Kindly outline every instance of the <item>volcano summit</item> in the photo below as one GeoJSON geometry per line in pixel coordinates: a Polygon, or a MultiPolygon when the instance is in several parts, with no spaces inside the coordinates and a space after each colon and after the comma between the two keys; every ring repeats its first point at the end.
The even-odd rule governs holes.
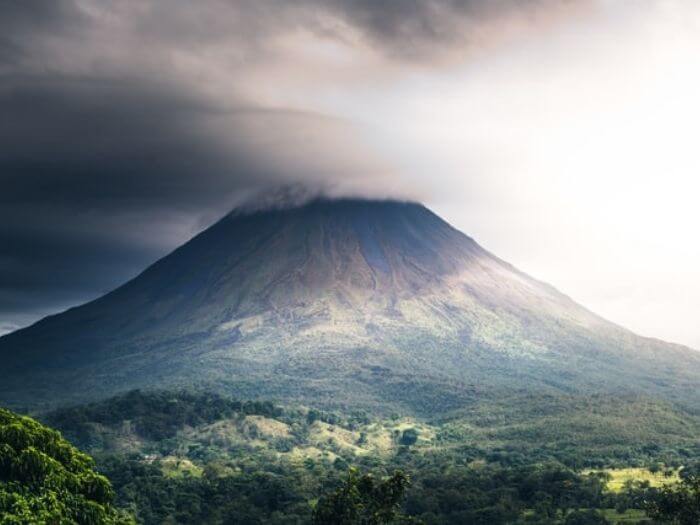
{"type": "Polygon", "coordinates": [[[132,388],[187,386],[211,388],[236,395],[344,407],[378,407],[383,410],[399,408],[417,413],[449,412],[478,397],[504,392],[627,393],[645,393],[688,405],[700,401],[700,354],[688,348],[638,336],[595,315],[545,283],[537,281],[494,256],[420,204],[403,202],[353,199],[319,199],[291,208],[231,213],[121,287],[100,298],[0,338],[0,402],[16,406],[26,404],[42,406],[102,398],[132,388]]]}

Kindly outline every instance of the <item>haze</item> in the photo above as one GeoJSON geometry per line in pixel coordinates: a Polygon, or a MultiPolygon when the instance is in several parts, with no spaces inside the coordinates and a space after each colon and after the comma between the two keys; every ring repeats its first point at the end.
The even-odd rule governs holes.
{"type": "Polygon", "coordinates": [[[0,154],[0,330],[8,331],[109,290],[184,241],[253,192],[293,182],[327,189],[330,193],[391,196],[420,200],[495,254],[541,280],[547,281],[594,311],[641,334],[700,347],[700,327],[694,317],[700,306],[700,252],[695,233],[700,223],[697,138],[700,119],[700,7],[690,0],[481,2],[442,1],[389,4],[356,1],[242,2],[125,2],[109,9],[99,2],[76,0],[41,6],[29,1],[8,9],[0,42],[0,133],[6,146],[0,154]]]}

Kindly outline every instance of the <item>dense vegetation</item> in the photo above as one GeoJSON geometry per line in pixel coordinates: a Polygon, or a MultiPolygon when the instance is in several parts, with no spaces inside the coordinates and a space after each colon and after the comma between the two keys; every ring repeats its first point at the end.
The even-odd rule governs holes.
{"type": "Polygon", "coordinates": [[[129,518],[120,515],[111,505],[114,494],[108,479],[95,471],[92,459],[74,448],[56,432],[27,417],[22,417],[0,408],[0,523],[7,524],[49,523],[54,524],[125,524],[131,522],[129,518]]]}
{"type": "Polygon", "coordinates": [[[173,437],[181,429],[186,426],[193,427],[224,419],[237,414],[274,417],[281,414],[281,410],[268,402],[243,402],[208,393],[196,394],[185,391],[175,392],[150,392],[146,394],[135,390],[102,403],[94,403],[82,406],[57,410],[47,417],[47,422],[63,429],[76,441],[84,447],[91,448],[95,446],[91,441],[98,433],[91,430],[96,424],[105,427],[113,427],[127,421],[137,435],[147,439],[161,440],[173,437]]]}
{"type": "Polygon", "coordinates": [[[697,525],[700,521],[700,468],[688,468],[681,471],[681,483],[675,485],[663,487],[655,496],[645,503],[650,516],[661,521],[682,525],[697,525]]]}
{"type": "Polygon", "coordinates": [[[45,420],[59,429],[77,445],[94,455],[102,472],[111,479],[117,494],[117,504],[133,513],[139,522],[149,524],[172,523],[302,524],[322,520],[324,509],[354,509],[361,514],[372,506],[367,498],[378,491],[357,489],[367,473],[374,482],[360,485],[365,489],[380,487],[398,471],[410,476],[397,520],[437,525],[450,524],[561,523],[569,525],[613,522],[632,523],[647,519],[650,502],[668,500],[680,468],[700,456],[693,420],[670,407],[642,399],[622,399],[551,397],[531,401],[529,405],[520,400],[473,408],[449,420],[428,422],[396,416],[380,420],[361,412],[343,414],[263,403],[242,402],[205,393],[135,391],[108,401],[46,414],[45,420]],[[358,474],[347,475],[350,468],[358,468],[358,474]]]}
{"type": "Polygon", "coordinates": [[[400,513],[400,508],[409,480],[405,474],[399,471],[395,472],[391,477],[383,480],[377,480],[370,474],[360,475],[356,469],[351,469],[347,478],[339,488],[322,498],[315,507],[312,520],[314,525],[352,525],[356,524],[371,525],[389,524],[399,521],[407,521],[407,517],[400,513]]]}

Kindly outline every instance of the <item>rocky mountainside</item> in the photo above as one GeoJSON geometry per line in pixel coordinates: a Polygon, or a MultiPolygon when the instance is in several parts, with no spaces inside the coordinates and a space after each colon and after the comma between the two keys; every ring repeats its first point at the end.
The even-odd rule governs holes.
{"type": "Polygon", "coordinates": [[[642,393],[691,406],[700,401],[700,353],[680,346],[640,337],[595,315],[550,286],[528,276],[493,255],[420,204],[356,199],[318,199],[292,208],[232,213],[121,287],[92,302],[45,319],[32,326],[0,338],[0,403],[15,405],[45,406],[101,398],[133,388],[188,386],[210,388],[237,395],[322,406],[361,407],[430,413],[455,411],[476,400],[511,393],[642,393]]]}

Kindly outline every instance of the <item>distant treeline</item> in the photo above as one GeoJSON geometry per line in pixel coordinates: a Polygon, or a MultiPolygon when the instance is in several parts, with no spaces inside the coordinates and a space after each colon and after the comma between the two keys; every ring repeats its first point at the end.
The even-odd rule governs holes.
{"type": "Polygon", "coordinates": [[[112,426],[128,420],[139,435],[149,439],[159,440],[172,437],[185,426],[197,426],[230,417],[236,414],[257,415],[276,417],[282,413],[282,409],[267,401],[241,401],[225,397],[212,393],[195,393],[186,390],[178,391],[148,391],[135,390],[113,398],[106,402],[99,402],[54,411],[43,417],[47,424],[60,429],[75,441],[85,444],[90,438],[93,424],[112,426]]]}

